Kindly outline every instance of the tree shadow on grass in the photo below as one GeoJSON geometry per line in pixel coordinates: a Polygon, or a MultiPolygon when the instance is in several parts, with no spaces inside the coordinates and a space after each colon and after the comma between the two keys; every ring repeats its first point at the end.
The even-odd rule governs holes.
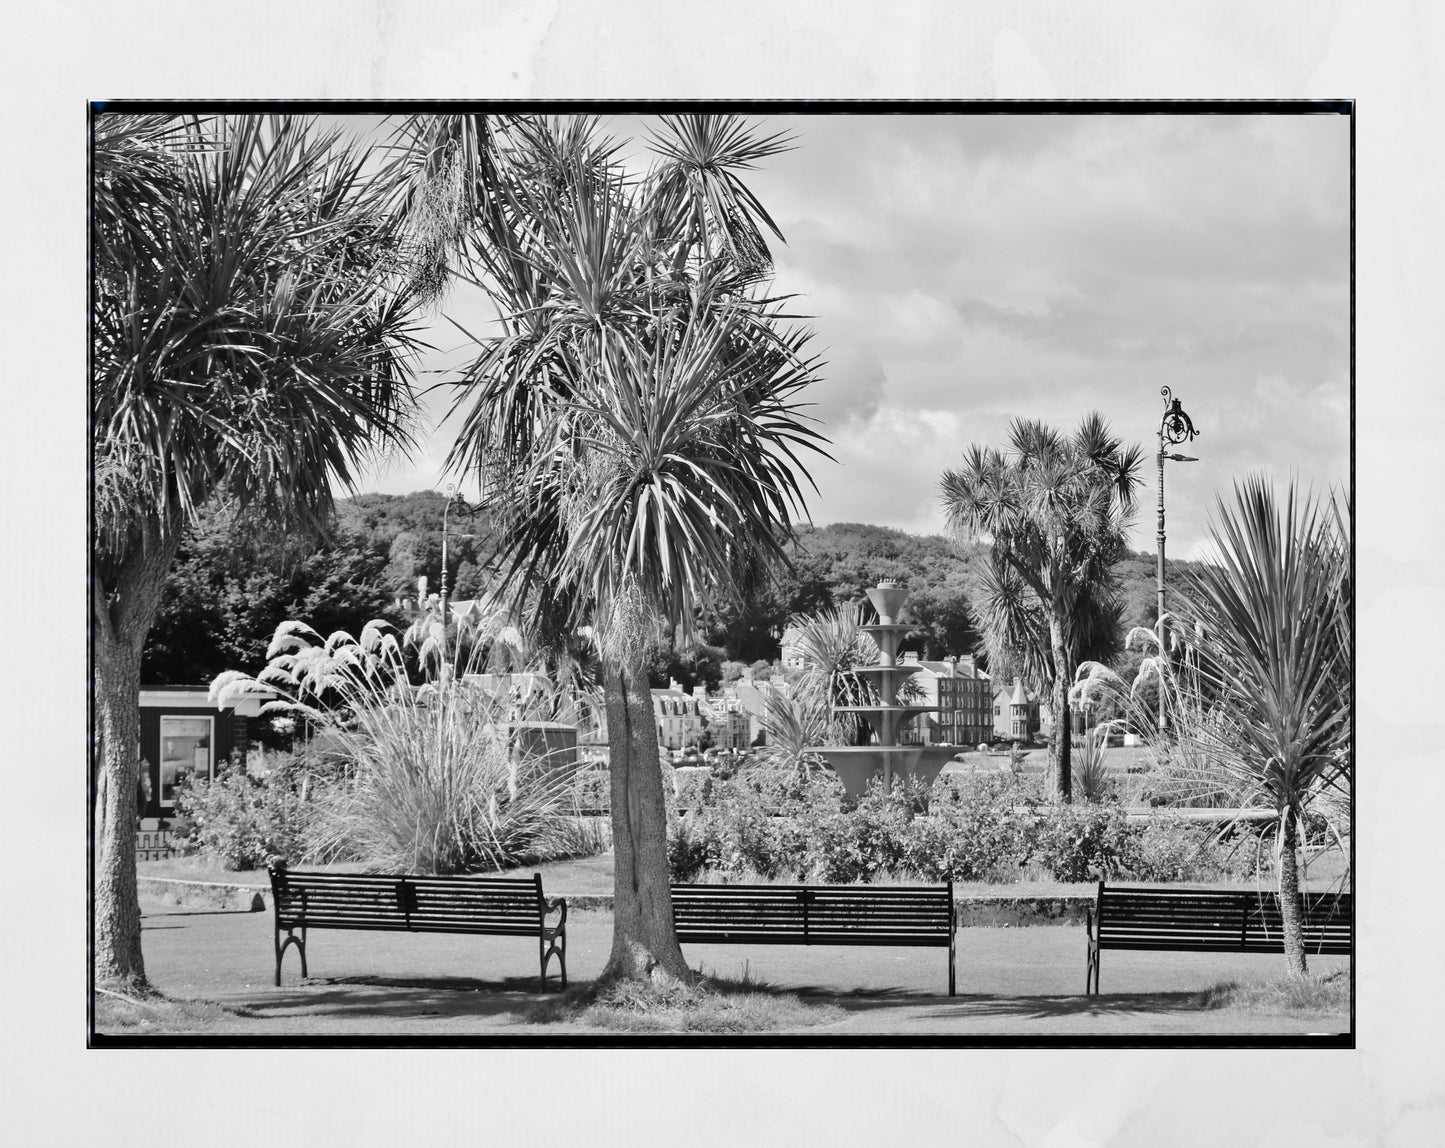
{"type": "Polygon", "coordinates": [[[835,1004],[849,1013],[860,1015],[879,1010],[910,1006],[915,1020],[1012,1017],[1021,1020],[1040,1020],[1152,1014],[1158,1016],[1213,1012],[1206,992],[1190,991],[1102,994],[1093,996],[1077,994],[1015,996],[1003,994],[960,994],[954,997],[928,996],[914,992],[863,990],[844,992],[805,986],[792,989],[803,999],[835,1004]]]}
{"type": "Polygon", "coordinates": [[[171,918],[216,917],[261,917],[261,912],[254,910],[212,908],[191,910],[175,909],[162,912],[142,911],[142,929],[173,927],[182,926],[169,926],[159,923],[171,918]]]}
{"type": "MultiPolygon", "coordinates": [[[[467,1016],[483,1019],[519,1013],[541,998],[536,977],[519,976],[496,979],[441,977],[342,976],[338,977],[310,977],[299,984],[247,995],[241,999],[250,1016],[261,1018],[304,1015],[326,1018],[378,1017],[395,1019],[410,1017],[467,1016]]],[[[557,992],[556,980],[549,980],[548,995],[557,992]]]]}
{"type": "MultiPolygon", "coordinates": [[[[1015,1017],[1028,1020],[1080,1017],[1095,1017],[1143,1014],[1163,1015],[1207,1012],[1206,994],[1196,991],[1157,992],[1086,995],[1079,994],[1017,997],[992,994],[967,995],[957,998],[970,1015],[985,1017],[1015,1017]]],[[[952,1015],[947,1008],[938,1008],[935,1015],[952,1015]]]]}

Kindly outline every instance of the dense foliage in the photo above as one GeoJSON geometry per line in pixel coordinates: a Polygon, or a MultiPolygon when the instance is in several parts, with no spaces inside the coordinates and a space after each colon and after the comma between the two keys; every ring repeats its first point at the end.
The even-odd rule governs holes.
{"type": "Polygon", "coordinates": [[[287,618],[304,618],[322,634],[342,630],[357,631],[370,617],[396,617],[389,583],[387,551],[372,538],[347,527],[344,514],[326,545],[306,545],[289,536],[260,528],[225,502],[213,504],[184,540],[167,581],[159,612],[144,650],[142,682],[179,684],[208,681],[229,669],[260,669],[271,633],[287,618]]]}
{"type": "MultiPolygon", "coordinates": [[[[489,688],[472,676],[492,668],[489,642],[449,643],[434,618],[421,620],[400,638],[386,622],[369,622],[357,639],[341,631],[324,638],[302,623],[286,622],[276,631],[264,670],[254,676],[228,671],[212,683],[212,695],[218,702],[272,690],[280,697],[264,709],[301,718],[320,731],[338,768],[320,780],[289,824],[299,825],[288,846],[310,860],[355,862],[389,871],[443,873],[488,870],[595,848],[593,839],[577,819],[572,777],[538,752],[528,753],[510,737],[511,723],[555,717],[550,692],[519,687],[489,688]],[[432,665],[446,657],[446,672],[418,686],[411,681],[416,660],[432,665]]],[[[291,793],[297,789],[294,770],[273,770],[259,788],[235,771],[207,787],[189,806],[203,846],[222,856],[242,851],[229,841],[250,836],[249,822],[265,822],[267,809],[292,813],[291,793]]],[[[502,623],[500,614],[477,626],[502,623]]]]}
{"type": "Polygon", "coordinates": [[[1165,814],[1148,821],[1129,822],[1121,805],[1109,802],[1056,805],[1046,802],[1039,782],[1009,774],[945,775],[929,790],[898,784],[890,793],[875,786],[861,799],[851,802],[832,773],[755,767],[699,787],[675,820],[669,835],[669,858],[675,880],[756,878],[831,883],[900,879],[1006,882],[1032,877],[1070,882],[1120,878],[1151,882],[1214,880],[1241,875],[1254,858],[1213,842],[1208,827],[1187,824],[1165,814]]]}
{"type": "Polygon", "coordinates": [[[308,857],[308,841],[317,819],[318,803],[311,799],[319,793],[302,757],[285,753],[258,754],[251,771],[235,768],[224,770],[212,780],[188,777],[177,790],[177,816],[171,829],[182,853],[202,855],[229,870],[260,869],[277,862],[296,863],[308,857]]]}
{"type": "MultiPolygon", "coordinates": [[[[268,635],[286,618],[305,618],[323,634],[338,629],[356,632],[371,618],[403,619],[393,605],[398,598],[415,598],[418,576],[427,576],[432,593],[440,587],[443,494],[423,490],[409,495],[365,494],[339,500],[328,537],[315,543],[256,527],[222,504],[209,507],[186,537],[168,580],[141,666],[144,682],[178,684],[206,681],[225,670],[260,668],[268,635]]],[[[911,588],[907,615],[918,626],[902,643],[929,658],[969,652],[978,640],[970,610],[970,587],[984,548],[872,525],[841,523],[821,527],[799,526],[788,552],[794,569],[780,569],[742,605],[718,603],[705,609],[701,628],[705,640],[681,650],[658,642],[649,655],[649,675],[655,687],[675,679],[687,690],[700,683],[712,690],[751,667],[778,659],[780,634],[792,619],[861,600],[865,589],[883,578],[900,578],[911,588]]],[[[484,590],[493,535],[486,516],[454,503],[448,519],[449,593],[453,600],[472,599],[484,590]]],[[[1129,554],[1119,566],[1125,626],[1153,626],[1155,566],[1151,555],[1129,554]]],[[[1121,675],[1131,681],[1143,654],[1135,649],[1119,660],[1121,675]]],[[[1200,564],[1169,560],[1171,580],[1199,570],[1200,564]]]]}

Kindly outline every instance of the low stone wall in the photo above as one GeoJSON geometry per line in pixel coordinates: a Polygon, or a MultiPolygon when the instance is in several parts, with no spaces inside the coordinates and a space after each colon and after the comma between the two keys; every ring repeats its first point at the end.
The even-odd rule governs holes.
{"type": "Polygon", "coordinates": [[[224,911],[258,912],[266,909],[264,890],[250,886],[154,878],[138,878],[138,893],[153,897],[165,904],[193,908],[206,908],[224,911]]]}
{"type": "Polygon", "coordinates": [[[959,927],[1023,927],[1037,925],[1083,925],[1095,899],[1090,896],[1045,897],[1021,897],[990,896],[959,898],[954,901],[959,927]]]}

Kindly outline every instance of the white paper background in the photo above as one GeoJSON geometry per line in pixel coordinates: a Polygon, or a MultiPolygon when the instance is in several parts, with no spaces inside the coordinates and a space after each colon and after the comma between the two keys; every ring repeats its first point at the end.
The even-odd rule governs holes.
{"type": "Polygon", "coordinates": [[[495,1143],[547,1136],[565,1143],[864,1144],[902,1140],[1060,1146],[1186,1144],[1308,1146],[1445,1144],[1445,1075],[1440,1052],[1441,892],[1436,829],[1445,806],[1439,659],[1445,628],[1441,543],[1442,175],[1439,68],[1445,57],[1445,21],[1439,5],[1367,2],[1231,3],[618,3],[289,3],[210,6],[175,2],[37,5],[8,13],[0,364],[5,411],[3,584],[10,622],[4,668],[7,822],[0,943],[6,977],[3,1112],[12,1143],[129,1144],[495,1143]],[[85,748],[86,100],[118,97],[627,98],[691,96],[767,98],[1305,97],[1357,99],[1357,504],[1359,572],[1358,1052],[1150,1051],[177,1051],[85,1052],[85,883],[82,821],[85,748]],[[308,1083],[303,1101],[286,1085],[294,1072],[308,1083]]]}

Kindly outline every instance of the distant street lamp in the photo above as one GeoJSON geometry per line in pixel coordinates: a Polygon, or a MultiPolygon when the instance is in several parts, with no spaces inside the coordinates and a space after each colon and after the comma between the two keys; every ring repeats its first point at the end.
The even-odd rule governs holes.
{"type": "MultiPolygon", "coordinates": [[[[1165,401],[1165,410],[1159,427],[1157,545],[1157,602],[1158,616],[1156,624],[1161,658],[1167,656],[1165,637],[1166,594],[1165,585],[1165,537],[1164,466],[1166,458],[1178,462],[1198,462],[1197,458],[1176,453],[1166,454],[1165,445],[1176,445],[1192,440],[1197,434],[1191,420],[1178,399],[1173,397],[1170,387],[1165,386],[1161,388],[1161,395],[1165,401]]],[[[1161,732],[1167,725],[1163,678],[1160,674],[1159,725],[1161,732]]]]}
{"type": "Polygon", "coordinates": [[[446,488],[446,498],[443,515],[440,592],[439,596],[441,621],[444,633],[447,620],[448,594],[447,580],[448,566],[448,513],[452,502],[456,496],[456,483],[449,483],[446,488]]]}

